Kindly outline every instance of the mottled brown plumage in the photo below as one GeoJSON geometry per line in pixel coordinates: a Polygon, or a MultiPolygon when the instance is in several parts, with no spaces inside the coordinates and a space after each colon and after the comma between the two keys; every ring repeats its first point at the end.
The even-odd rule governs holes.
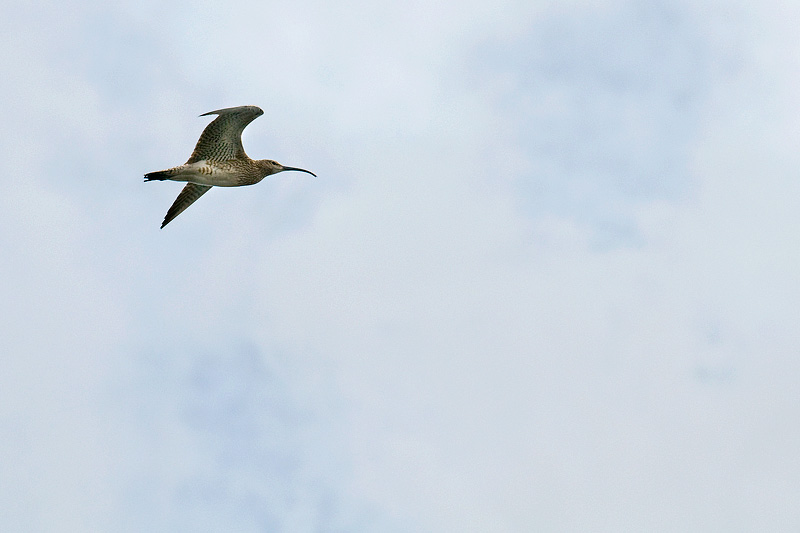
{"type": "Polygon", "coordinates": [[[188,182],[168,211],[162,224],[161,229],[176,217],[213,186],[222,186],[229,187],[251,185],[259,182],[268,175],[291,170],[305,172],[317,176],[311,172],[300,168],[284,166],[272,160],[253,160],[248,157],[243,148],[241,138],[244,128],[257,117],[263,114],[262,110],[255,106],[242,106],[222,109],[205,113],[200,116],[219,115],[203,131],[189,159],[185,164],[165,170],[145,174],[145,181],[168,180],[188,182]]]}

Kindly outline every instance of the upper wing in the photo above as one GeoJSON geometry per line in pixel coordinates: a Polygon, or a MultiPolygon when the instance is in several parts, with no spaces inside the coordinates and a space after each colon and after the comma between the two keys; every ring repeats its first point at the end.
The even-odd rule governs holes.
{"type": "Polygon", "coordinates": [[[172,220],[186,209],[212,187],[191,183],[187,183],[168,211],[161,226],[162,229],[172,220]]]}
{"type": "Polygon", "coordinates": [[[241,136],[244,128],[257,117],[263,114],[262,110],[255,106],[239,106],[209,112],[199,116],[205,116],[215,114],[219,116],[208,125],[202,133],[187,164],[202,160],[221,161],[246,157],[241,140],[241,136]]]}

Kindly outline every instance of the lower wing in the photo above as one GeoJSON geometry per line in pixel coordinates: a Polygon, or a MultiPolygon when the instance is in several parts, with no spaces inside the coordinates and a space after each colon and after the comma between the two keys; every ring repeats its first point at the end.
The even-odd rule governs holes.
{"type": "Polygon", "coordinates": [[[209,190],[212,186],[201,185],[193,183],[187,183],[172,205],[169,209],[161,225],[162,229],[171,221],[209,190]]]}

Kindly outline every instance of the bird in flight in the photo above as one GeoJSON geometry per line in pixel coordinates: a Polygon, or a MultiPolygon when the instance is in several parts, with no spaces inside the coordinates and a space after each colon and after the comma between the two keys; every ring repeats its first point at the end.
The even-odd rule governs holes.
{"type": "Polygon", "coordinates": [[[258,106],[239,106],[209,112],[199,116],[218,115],[203,131],[188,161],[183,165],[160,171],[145,174],[144,181],[160,181],[167,180],[188,182],[168,211],[161,225],[162,229],[213,186],[232,187],[256,184],[269,175],[284,171],[302,171],[317,177],[314,173],[300,168],[284,166],[273,160],[252,160],[246,154],[242,145],[241,136],[245,127],[264,112],[258,106]]]}

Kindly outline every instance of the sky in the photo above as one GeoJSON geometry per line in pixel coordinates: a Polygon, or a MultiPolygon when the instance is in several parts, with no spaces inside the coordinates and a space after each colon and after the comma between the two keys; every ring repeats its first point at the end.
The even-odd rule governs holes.
{"type": "Polygon", "coordinates": [[[796,88],[800,79],[799,7],[780,2],[631,0],[360,2],[61,2],[33,0],[0,5],[0,106],[5,126],[0,148],[0,433],[0,528],[9,531],[284,531],[288,532],[439,531],[790,531],[800,529],[800,391],[800,209],[800,114],[796,88]],[[317,173],[282,173],[247,188],[214,189],[162,230],[158,227],[182,184],[142,181],[143,174],[185,162],[214,108],[256,104],[266,112],[243,133],[246,153],[317,173]]]}

